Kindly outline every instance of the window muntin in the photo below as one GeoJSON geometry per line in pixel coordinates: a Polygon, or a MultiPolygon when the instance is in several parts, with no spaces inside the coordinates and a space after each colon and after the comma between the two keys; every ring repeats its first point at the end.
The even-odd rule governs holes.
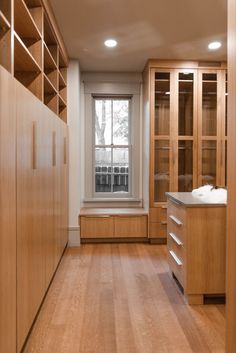
{"type": "Polygon", "coordinates": [[[94,168],[94,193],[100,195],[104,194],[113,196],[126,197],[130,194],[131,186],[131,179],[130,175],[131,167],[131,155],[130,132],[130,102],[131,98],[123,97],[94,97],[94,168]]]}

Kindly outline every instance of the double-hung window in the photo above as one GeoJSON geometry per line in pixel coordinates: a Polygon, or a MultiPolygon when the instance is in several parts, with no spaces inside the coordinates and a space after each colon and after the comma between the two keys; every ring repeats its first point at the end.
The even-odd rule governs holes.
{"type": "Polygon", "coordinates": [[[93,172],[94,195],[106,195],[109,197],[128,197],[131,193],[131,160],[132,156],[131,141],[131,116],[130,112],[131,108],[131,96],[93,96],[94,105],[93,130],[93,172]]]}

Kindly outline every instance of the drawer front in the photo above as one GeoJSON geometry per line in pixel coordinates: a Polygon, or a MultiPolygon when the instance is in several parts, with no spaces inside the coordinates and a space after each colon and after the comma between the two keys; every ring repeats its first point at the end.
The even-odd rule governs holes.
{"type": "Polygon", "coordinates": [[[115,216],[114,219],[114,236],[120,238],[122,237],[127,238],[147,237],[148,236],[147,227],[147,216],[115,216]]]}
{"type": "Polygon", "coordinates": [[[154,222],[150,222],[152,223],[149,223],[149,238],[166,238],[167,236],[167,224],[154,222]]]}
{"type": "Polygon", "coordinates": [[[168,261],[170,269],[174,274],[182,286],[184,287],[184,274],[183,263],[182,261],[174,251],[168,249],[168,261]]]}
{"type": "Polygon", "coordinates": [[[80,218],[80,222],[81,238],[110,238],[114,236],[113,225],[113,217],[111,216],[100,216],[96,217],[92,216],[81,216],[80,218]]]}
{"type": "Polygon", "coordinates": [[[167,217],[169,220],[170,216],[174,216],[176,219],[177,220],[184,225],[185,223],[185,209],[184,207],[173,202],[169,200],[168,199],[167,217]]]}
{"type": "Polygon", "coordinates": [[[181,260],[183,264],[185,260],[184,251],[184,245],[181,239],[175,233],[171,232],[170,231],[167,235],[167,244],[168,250],[173,250],[180,260],[181,260]]]}
{"type": "Polygon", "coordinates": [[[166,222],[167,216],[167,206],[160,206],[162,207],[150,208],[149,211],[149,222],[156,222],[160,223],[162,222],[166,222]]]}
{"type": "Polygon", "coordinates": [[[179,219],[171,214],[169,216],[168,214],[167,230],[167,234],[172,233],[176,235],[178,239],[179,238],[184,244],[184,235],[185,227],[183,223],[181,221],[181,224],[178,223],[179,219]],[[169,217],[172,216],[174,217],[169,217]]]}

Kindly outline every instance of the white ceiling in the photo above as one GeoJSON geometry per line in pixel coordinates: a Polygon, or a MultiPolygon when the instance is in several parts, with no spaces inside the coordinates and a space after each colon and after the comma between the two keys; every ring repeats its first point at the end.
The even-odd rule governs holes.
{"type": "Polygon", "coordinates": [[[79,60],[82,71],[142,71],[148,58],[169,59],[210,60],[226,60],[227,12],[227,0],[65,0],[50,0],[70,57],[79,60]],[[223,44],[221,49],[216,52],[209,52],[207,48],[208,41],[220,40],[223,44]],[[119,43],[116,48],[108,49],[103,45],[104,40],[111,37],[117,39],[119,43]]]}

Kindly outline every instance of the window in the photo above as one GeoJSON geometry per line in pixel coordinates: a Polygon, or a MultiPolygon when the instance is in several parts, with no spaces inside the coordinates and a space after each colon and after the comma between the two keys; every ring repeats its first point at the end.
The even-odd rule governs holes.
{"type": "Polygon", "coordinates": [[[130,116],[130,107],[131,97],[98,97],[94,96],[94,112],[93,127],[94,135],[93,139],[94,143],[93,154],[93,166],[94,174],[93,178],[94,184],[94,193],[98,195],[105,194],[109,196],[123,196],[127,197],[131,192],[131,146],[130,125],[131,127],[130,116]]]}

